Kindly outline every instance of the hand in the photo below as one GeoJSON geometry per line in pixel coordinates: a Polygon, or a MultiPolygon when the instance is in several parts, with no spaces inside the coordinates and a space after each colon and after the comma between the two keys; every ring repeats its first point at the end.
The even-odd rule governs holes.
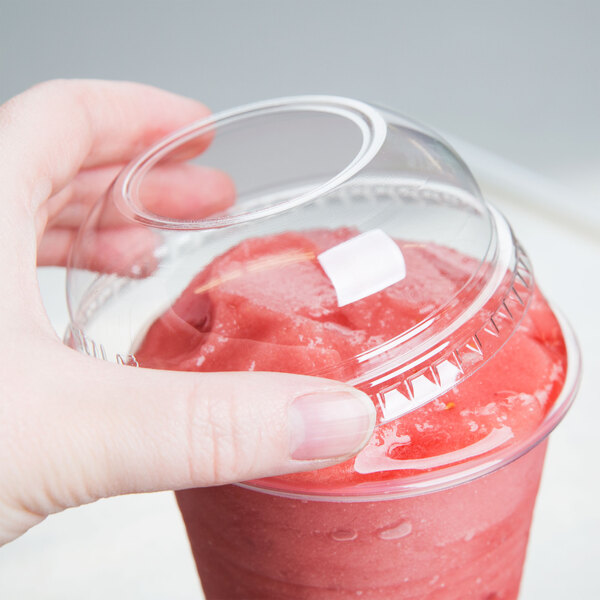
{"type": "MultiPolygon", "coordinates": [[[[52,513],[112,495],[212,485],[322,467],[347,459],[366,443],[374,426],[374,406],[367,396],[338,382],[295,375],[267,373],[179,373],[120,366],[83,356],[63,345],[54,333],[41,304],[35,269],[36,264],[64,264],[66,253],[84,213],[120,169],[143,148],[170,131],[209,114],[199,103],[139,84],[92,81],[54,81],[38,85],[0,107],[0,174],[2,217],[0,222],[2,293],[0,301],[0,545],[14,539],[52,513]]],[[[205,213],[228,197],[224,174],[205,169],[200,180],[207,188],[205,213]]],[[[118,237],[108,231],[106,245],[119,243],[118,237]]]]}

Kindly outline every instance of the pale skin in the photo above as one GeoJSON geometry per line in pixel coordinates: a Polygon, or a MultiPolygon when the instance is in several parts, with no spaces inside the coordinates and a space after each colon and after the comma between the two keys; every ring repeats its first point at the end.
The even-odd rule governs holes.
{"type": "MultiPolygon", "coordinates": [[[[267,373],[178,373],[121,366],[87,357],[62,344],[47,318],[37,285],[36,265],[63,264],[74,235],[88,208],[102,193],[119,169],[143,149],[170,131],[210,114],[203,104],[140,84],[93,81],[50,81],[34,87],[0,107],[0,181],[2,212],[0,223],[2,289],[0,313],[0,545],[13,540],[52,513],[113,495],[214,485],[327,466],[351,457],[368,441],[374,425],[374,404],[363,394],[339,382],[294,375],[267,373]]],[[[207,202],[227,183],[220,173],[207,171],[199,185],[206,185],[207,202]]],[[[120,240],[107,236],[107,246],[120,240]]]]}

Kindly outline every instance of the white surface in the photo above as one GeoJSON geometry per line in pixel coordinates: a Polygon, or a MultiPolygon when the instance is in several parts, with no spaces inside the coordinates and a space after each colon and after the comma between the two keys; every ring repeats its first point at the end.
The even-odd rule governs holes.
{"type": "MultiPolygon", "coordinates": [[[[600,394],[595,375],[600,373],[600,351],[597,340],[600,329],[597,300],[600,290],[598,275],[600,264],[600,229],[585,219],[574,219],[569,211],[569,199],[545,207],[543,194],[536,194],[535,187],[511,185],[510,193],[497,187],[504,174],[491,177],[484,163],[480,169],[490,183],[485,190],[508,217],[532,258],[538,282],[546,294],[570,319],[580,339],[584,360],[584,378],[580,393],[571,412],[553,435],[536,510],[520,600],[586,600],[600,597],[600,579],[597,574],[598,540],[600,536],[599,484],[597,461],[600,448],[597,433],[600,422],[600,394]]],[[[18,540],[0,550],[0,599],[104,599],[108,597],[135,599],[169,598],[198,600],[202,598],[182,525],[172,495],[164,493],[106,500],[51,517],[18,540]]],[[[45,270],[40,273],[41,287],[53,322],[62,332],[66,319],[62,275],[58,270],[45,270]]],[[[594,190],[599,183],[591,180],[588,186],[579,180],[578,188],[594,190]]]]}
{"type": "Polygon", "coordinates": [[[566,315],[576,331],[583,354],[583,378],[579,394],[571,411],[552,435],[534,519],[520,600],[562,600],[566,598],[581,600],[600,598],[600,579],[598,575],[600,524],[600,483],[597,466],[600,449],[598,430],[600,423],[600,348],[599,344],[600,320],[597,297],[600,293],[600,227],[593,224],[593,219],[572,219],[569,198],[565,197],[562,210],[555,204],[544,210],[543,197],[522,196],[515,194],[494,200],[507,217],[531,257],[538,284],[551,302],[566,315]]]}

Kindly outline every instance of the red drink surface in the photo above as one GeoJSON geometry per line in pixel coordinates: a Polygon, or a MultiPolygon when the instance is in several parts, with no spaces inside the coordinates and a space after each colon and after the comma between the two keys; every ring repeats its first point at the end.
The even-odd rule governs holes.
{"type": "MultiPolygon", "coordinates": [[[[516,598],[545,445],[505,468],[484,478],[450,490],[400,500],[368,502],[309,502],[276,497],[231,486],[177,493],[207,598],[474,598],[485,600],[516,598]]],[[[398,242],[406,262],[407,278],[394,285],[347,306],[338,307],[335,290],[316,258],[321,252],[357,234],[351,229],[289,233],[247,240],[220,256],[197,275],[173,305],[150,328],[135,355],[141,366],[196,371],[277,371],[308,374],[339,363],[381,343],[419,323],[455,295],[466,284],[473,266],[472,259],[433,244],[398,242]]],[[[396,421],[379,426],[368,445],[357,458],[329,468],[277,478],[281,485],[299,491],[325,491],[354,484],[393,480],[467,461],[475,444],[490,451],[497,440],[513,443],[536,430],[562,388],[566,367],[566,355],[560,327],[542,296],[535,290],[529,312],[507,344],[478,371],[443,396],[396,421]]]]}

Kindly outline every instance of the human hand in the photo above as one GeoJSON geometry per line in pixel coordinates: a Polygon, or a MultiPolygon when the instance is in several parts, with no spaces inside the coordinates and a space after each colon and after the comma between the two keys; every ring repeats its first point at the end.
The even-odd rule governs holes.
{"type": "MultiPolygon", "coordinates": [[[[202,104],[139,84],[92,81],[53,81],[36,86],[0,107],[0,179],[2,202],[0,273],[4,282],[0,308],[0,545],[17,537],[52,513],[112,495],[220,484],[297,471],[319,468],[347,459],[366,443],[374,426],[374,407],[366,395],[338,382],[302,376],[271,373],[177,373],[120,366],[83,356],[60,343],[49,323],[40,298],[35,267],[44,264],[64,264],[70,244],[89,205],[103,192],[119,169],[145,147],[172,130],[209,114],[202,104]]],[[[206,169],[193,182],[202,188],[204,214],[226,202],[230,190],[223,174],[206,169]]],[[[132,237],[124,227],[106,231],[105,250],[132,237]]],[[[98,269],[105,268],[102,262],[111,252],[98,252],[98,269]]],[[[187,210],[186,206],[173,207],[174,212],[187,210]]]]}

